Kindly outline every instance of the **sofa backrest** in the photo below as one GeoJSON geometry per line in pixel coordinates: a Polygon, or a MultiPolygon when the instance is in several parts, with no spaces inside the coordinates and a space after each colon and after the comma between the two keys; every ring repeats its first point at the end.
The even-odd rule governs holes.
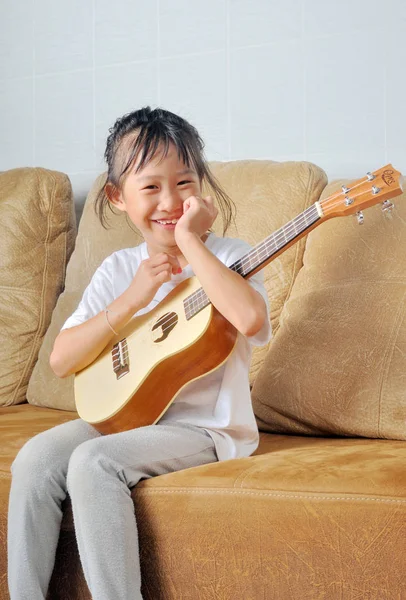
{"type": "Polygon", "coordinates": [[[0,173],[0,215],[1,219],[0,254],[0,406],[6,406],[25,402],[27,386],[45,333],[49,325],[53,309],[64,284],[66,265],[73,250],[76,233],[76,228],[71,185],[66,174],[39,168],[19,168],[0,173]]]}
{"type": "MultiPolygon", "coordinates": [[[[262,365],[252,391],[253,404],[260,428],[266,431],[295,434],[357,436],[406,440],[406,193],[391,199],[395,206],[391,219],[378,205],[364,211],[364,224],[359,225],[355,216],[331,219],[310,232],[307,238],[303,264],[280,316],[280,327],[262,365]]],[[[323,191],[321,201],[341,190],[342,185],[350,185],[349,180],[330,183],[323,191]]]]}

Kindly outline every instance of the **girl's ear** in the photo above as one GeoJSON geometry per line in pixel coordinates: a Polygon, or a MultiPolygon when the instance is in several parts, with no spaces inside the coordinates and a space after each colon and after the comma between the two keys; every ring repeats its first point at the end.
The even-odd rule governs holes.
{"type": "Polygon", "coordinates": [[[117,208],[122,211],[126,211],[126,206],[122,196],[121,192],[113,183],[109,182],[105,186],[105,193],[109,201],[117,208]]]}

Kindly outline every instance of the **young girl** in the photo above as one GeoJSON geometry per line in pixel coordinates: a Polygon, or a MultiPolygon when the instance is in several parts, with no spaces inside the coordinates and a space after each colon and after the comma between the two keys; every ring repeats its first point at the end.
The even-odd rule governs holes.
{"type": "Polygon", "coordinates": [[[138,246],[114,252],[97,269],[77,309],[65,323],[55,342],[49,363],[57,376],[66,377],[88,366],[133,317],[149,311],[184,279],[196,275],[211,302],[238,331],[236,346],[229,358],[220,368],[185,386],[157,424],[105,436],[81,419],[62,424],[35,436],[21,449],[12,466],[8,535],[9,585],[11,600],[45,600],[54,563],[62,516],[61,504],[68,492],[71,499],[80,560],[93,600],[129,600],[142,598],[137,531],[131,490],[141,479],[221,460],[249,456],[258,446],[258,432],[251,404],[248,374],[252,345],[265,345],[271,337],[268,300],[260,272],[247,281],[228,267],[250,250],[250,246],[241,240],[219,237],[209,231],[218,213],[211,197],[201,197],[202,182],[209,183],[217,196],[227,228],[232,215],[229,199],[210,172],[203,153],[204,144],[195,128],[183,119],[165,110],[146,107],[118,119],[109,134],[105,155],[108,166],[107,180],[97,199],[96,208],[104,225],[104,208],[112,206],[126,214],[146,240],[138,246]]]}

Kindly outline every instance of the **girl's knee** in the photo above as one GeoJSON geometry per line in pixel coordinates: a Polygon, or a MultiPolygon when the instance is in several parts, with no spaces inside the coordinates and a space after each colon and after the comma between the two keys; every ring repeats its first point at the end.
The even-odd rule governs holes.
{"type": "Polygon", "coordinates": [[[56,490],[64,489],[66,485],[65,475],[66,469],[63,463],[56,455],[52,448],[49,447],[40,434],[30,440],[20,449],[11,466],[13,486],[22,493],[27,494],[33,493],[38,497],[42,497],[47,498],[56,490]]]}
{"type": "Polygon", "coordinates": [[[82,443],[74,450],[69,460],[67,476],[67,487],[70,494],[74,493],[74,489],[84,491],[86,488],[93,487],[95,483],[100,477],[100,473],[104,472],[108,463],[108,459],[103,453],[99,439],[94,439],[82,443]]]}
{"type": "Polygon", "coordinates": [[[11,470],[13,477],[18,476],[37,479],[45,470],[55,463],[52,446],[51,448],[41,432],[27,441],[18,452],[11,466],[11,470]]]}

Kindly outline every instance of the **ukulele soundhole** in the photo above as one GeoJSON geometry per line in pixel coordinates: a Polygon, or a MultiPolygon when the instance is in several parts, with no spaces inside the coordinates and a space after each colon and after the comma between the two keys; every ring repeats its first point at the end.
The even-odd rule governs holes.
{"type": "Polygon", "coordinates": [[[167,338],[170,333],[178,323],[178,315],[174,312],[169,312],[162,315],[152,328],[152,338],[155,343],[161,342],[167,338]]]}

